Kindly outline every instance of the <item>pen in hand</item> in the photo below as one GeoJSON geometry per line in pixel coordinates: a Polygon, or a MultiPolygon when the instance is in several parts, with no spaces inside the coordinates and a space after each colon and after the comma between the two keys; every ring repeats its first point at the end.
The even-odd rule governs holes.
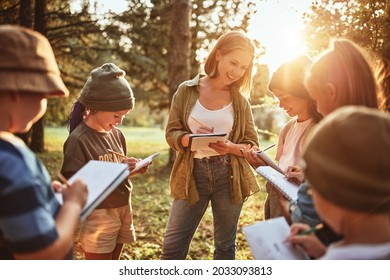
{"type": "Polygon", "coordinates": [[[204,124],[192,116],[189,117],[192,119],[200,125],[202,126],[206,126],[204,124]]]}
{"type": "Polygon", "coordinates": [[[65,187],[62,185],[61,184],[59,185],[52,183],[52,187],[53,187],[55,192],[59,193],[63,191],[65,189],[70,187],[70,185],[67,179],[59,172],[58,171],[57,176],[58,178],[62,184],[66,185],[66,187],[65,187]]]}
{"type": "Polygon", "coordinates": [[[110,149],[108,149],[109,152],[118,156],[125,159],[128,157],[126,156],[121,154],[110,149]]]}
{"type": "Polygon", "coordinates": [[[271,148],[275,146],[275,144],[273,144],[269,146],[264,149],[257,152],[255,153],[259,154],[266,151],[271,148]]]}
{"type": "MultiPolygon", "coordinates": [[[[316,225],[307,230],[300,232],[296,235],[300,236],[303,236],[308,235],[317,231],[323,228],[324,225],[321,223],[320,223],[316,225]]],[[[282,242],[284,243],[288,242],[288,239],[286,239],[286,240],[282,242]]]]}
{"type": "Polygon", "coordinates": [[[61,182],[67,186],[68,187],[70,187],[70,185],[67,179],[59,172],[58,171],[57,175],[61,182]]]}
{"type": "MultiPolygon", "coordinates": [[[[195,118],[192,116],[189,117],[201,126],[207,127],[209,126],[207,126],[200,121],[195,118]]],[[[214,133],[214,127],[210,127],[212,128],[208,129],[211,133],[214,133]]]]}

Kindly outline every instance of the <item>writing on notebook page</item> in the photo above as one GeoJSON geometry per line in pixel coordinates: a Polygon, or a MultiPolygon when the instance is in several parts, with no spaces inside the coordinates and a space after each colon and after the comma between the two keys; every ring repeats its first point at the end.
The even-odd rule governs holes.
{"type": "Polygon", "coordinates": [[[307,255],[297,248],[292,246],[289,242],[285,242],[290,232],[290,228],[284,217],[277,217],[279,218],[269,219],[264,221],[260,221],[248,226],[243,227],[242,229],[252,251],[253,258],[257,260],[281,260],[308,259],[307,255]]]}

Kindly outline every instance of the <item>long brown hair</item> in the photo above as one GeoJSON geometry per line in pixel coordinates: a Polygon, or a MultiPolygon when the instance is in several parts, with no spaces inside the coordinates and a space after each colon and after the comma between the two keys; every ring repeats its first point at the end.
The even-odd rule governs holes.
{"type": "Polygon", "coordinates": [[[378,108],[378,94],[380,87],[373,66],[373,61],[366,51],[350,40],[344,39],[336,39],[331,42],[331,47],[320,56],[313,64],[309,70],[306,80],[306,84],[318,88],[324,87],[328,84],[333,84],[337,93],[338,108],[345,105],[360,105],[374,108],[378,108]]]}
{"type": "Polygon", "coordinates": [[[252,88],[252,77],[253,61],[255,53],[255,48],[252,41],[241,31],[231,31],[226,33],[220,37],[205,61],[204,71],[209,77],[214,78],[218,76],[218,62],[216,59],[216,54],[218,49],[223,55],[225,55],[235,50],[242,50],[246,51],[252,55],[252,59],[245,72],[243,76],[239,80],[235,82],[232,86],[236,86],[244,95],[248,96],[252,88]]]}

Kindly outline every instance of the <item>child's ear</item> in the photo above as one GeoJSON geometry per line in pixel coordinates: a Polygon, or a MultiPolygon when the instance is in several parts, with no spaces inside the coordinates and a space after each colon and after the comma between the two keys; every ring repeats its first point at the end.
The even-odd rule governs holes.
{"type": "Polygon", "coordinates": [[[215,57],[215,58],[218,63],[222,55],[220,50],[216,50],[215,57]]]}
{"type": "Polygon", "coordinates": [[[326,94],[331,102],[334,104],[336,102],[337,98],[336,89],[334,85],[330,83],[327,83],[325,88],[326,94]]]}

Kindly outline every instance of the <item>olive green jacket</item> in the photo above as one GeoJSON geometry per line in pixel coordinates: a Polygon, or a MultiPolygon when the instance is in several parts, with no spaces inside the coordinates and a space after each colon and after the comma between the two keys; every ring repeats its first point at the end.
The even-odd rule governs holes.
{"type": "MultiPolygon", "coordinates": [[[[197,202],[199,198],[193,175],[194,152],[191,152],[189,148],[184,148],[181,144],[181,138],[186,134],[191,133],[190,129],[187,123],[188,118],[199,96],[198,86],[200,74],[192,80],[186,81],[181,84],[175,94],[174,94],[167,124],[165,136],[170,147],[177,151],[170,177],[170,193],[172,197],[179,199],[186,199],[190,205],[197,202]]],[[[244,143],[258,146],[258,136],[254,126],[253,117],[249,102],[237,89],[231,89],[232,102],[234,113],[234,121],[232,131],[229,136],[230,142],[240,144],[244,143]]],[[[252,194],[260,190],[252,169],[245,158],[230,154],[230,160],[232,172],[231,181],[231,186],[232,202],[238,204],[242,203],[252,194]]]]}

